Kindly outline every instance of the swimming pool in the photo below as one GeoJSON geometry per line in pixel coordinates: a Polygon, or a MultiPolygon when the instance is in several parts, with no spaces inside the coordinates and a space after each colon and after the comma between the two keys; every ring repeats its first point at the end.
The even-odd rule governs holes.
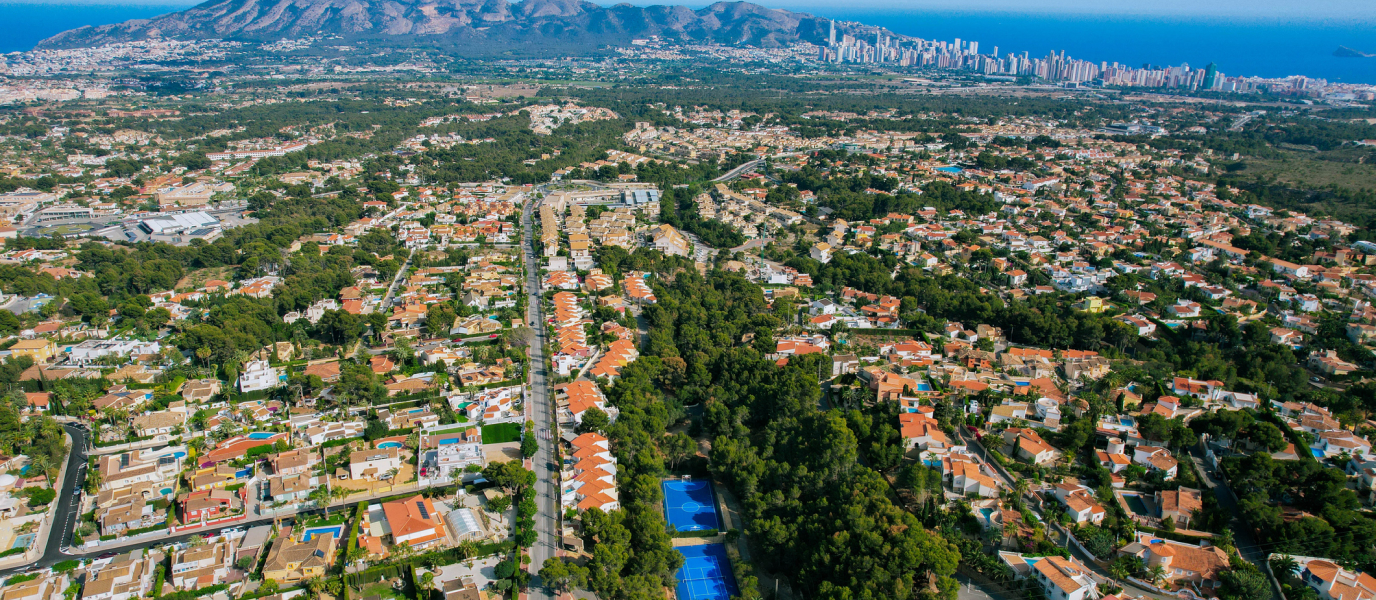
{"type": "Polygon", "coordinates": [[[991,508],[984,507],[986,508],[980,508],[978,512],[982,515],[984,523],[987,526],[992,525],[991,516],[993,514],[994,510],[991,508]]]}
{"type": "Polygon", "coordinates": [[[23,534],[16,537],[10,549],[17,548],[27,548],[31,546],[37,534],[28,533],[30,534],[23,534]]]}
{"type": "Polygon", "coordinates": [[[303,533],[303,537],[302,541],[306,542],[311,540],[313,536],[329,533],[333,534],[337,541],[342,535],[343,525],[317,527],[306,529],[303,533]]]}
{"type": "Polygon", "coordinates": [[[1310,450],[1312,455],[1316,458],[1322,459],[1325,455],[1321,450],[1311,447],[1310,450]]]}
{"type": "Polygon", "coordinates": [[[383,449],[400,448],[403,446],[400,442],[390,441],[388,442],[384,442],[377,445],[377,449],[383,449]]]}
{"type": "Polygon", "coordinates": [[[919,382],[916,386],[916,391],[923,392],[928,392],[933,391],[933,387],[929,383],[923,382],[919,382]]]}
{"type": "Polygon", "coordinates": [[[1123,494],[1123,498],[1132,512],[1142,516],[1150,517],[1151,516],[1144,502],[1135,494],[1123,494]]]}
{"type": "Polygon", "coordinates": [[[185,458],[187,455],[187,453],[183,451],[176,451],[171,455],[175,458],[185,458]]]}
{"type": "Polygon", "coordinates": [[[276,434],[269,432],[252,432],[247,435],[248,439],[259,440],[268,439],[272,438],[276,434]]]}
{"type": "Polygon", "coordinates": [[[943,166],[936,169],[937,171],[956,174],[964,172],[962,168],[955,166],[943,166]]]}

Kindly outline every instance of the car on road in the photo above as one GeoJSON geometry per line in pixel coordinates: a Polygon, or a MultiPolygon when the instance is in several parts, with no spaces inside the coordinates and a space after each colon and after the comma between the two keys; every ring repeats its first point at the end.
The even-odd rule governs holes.
{"type": "Polygon", "coordinates": [[[200,534],[199,534],[201,538],[209,539],[210,538],[215,537],[216,533],[214,532],[204,532],[200,534]]]}
{"type": "Polygon", "coordinates": [[[115,552],[106,552],[97,556],[97,559],[103,560],[104,559],[113,558],[119,554],[115,552]]]}
{"type": "Polygon", "coordinates": [[[493,334],[488,335],[489,339],[495,339],[501,336],[500,335],[500,334],[493,333],[495,334],[493,334]]]}

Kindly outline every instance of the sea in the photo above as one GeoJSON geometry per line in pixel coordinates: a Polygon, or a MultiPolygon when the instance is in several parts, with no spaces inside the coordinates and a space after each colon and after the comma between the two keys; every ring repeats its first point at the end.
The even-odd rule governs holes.
{"type": "Polygon", "coordinates": [[[1045,57],[1053,51],[1093,62],[1116,62],[1130,67],[1179,65],[1185,63],[1200,69],[1212,61],[1224,75],[1274,77],[1301,75],[1348,83],[1376,83],[1376,58],[1346,58],[1332,55],[1341,46],[1376,55],[1376,17],[1342,20],[1315,20],[1180,18],[1157,16],[1118,17],[1100,14],[1040,14],[1032,13],[919,11],[825,8],[814,5],[796,10],[828,18],[883,26],[896,33],[927,39],[952,41],[957,38],[979,42],[979,52],[989,54],[997,45],[1000,56],[1027,51],[1030,57],[1045,57]]]}
{"type": "Polygon", "coordinates": [[[0,53],[20,52],[30,50],[40,41],[63,31],[87,25],[99,25],[153,17],[191,7],[196,3],[128,5],[78,3],[0,3],[0,53]]]}
{"type": "MultiPolygon", "coordinates": [[[[1370,13],[1347,19],[1239,19],[1059,13],[967,12],[948,10],[915,10],[811,5],[794,7],[766,3],[776,8],[788,8],[828,18],[883,26],[897,33],[927,39],[978,41],[981,53],[989,53],[997,46],[1000,54],[1028,52],[1030,56],[1043,57],[1053,51],[1093,62],[1114,62],[1133,67],[1187,64],[1200,69],[1213,61],[1225,75],[1276,77],[1303,75],[1339,82],[1376,84],[1376,58],[1345,58],[1332,55],[1339,46],[1376,54],[1376,16],[1370,13]]],[[[150,17],[189,7],[192,3],[143,5],[0,3],[0,53],[29,50],[40,40],[70,28],[150,17]]],[[[694,8],[705,5],[700,2],[685,2],[694,8]]],[[[656,3],[640,0],[636,4],[656,3]]]]}

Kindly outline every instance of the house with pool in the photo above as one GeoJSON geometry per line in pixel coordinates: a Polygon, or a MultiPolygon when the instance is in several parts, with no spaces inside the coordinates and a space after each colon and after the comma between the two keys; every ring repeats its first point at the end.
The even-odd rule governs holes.
{"type": "Polygon", "coordinates": [[[1214,591],[1204,591],[1221,585],[1219,574],[1231,566],[1228,554],[1216,546],[1190,544],[1157,538],[1145,533],[1137,533],[1137,540],[1119,549],[1117,554],[1139,557],[1148,569],[1158,566],[1163,568],[1167,581],[1171,586],[1182,587],[1188,586],[1207,595],[1215,595],[1214,591]]]}
{"type": "Polygon", "coordinates": [[[367,550],[370,557],[386,557],[394,546],[405,545],[417,550],[427,550],[447,546],[449,539],[443,514],[438,511],[431,500],[419,494],[406,499],[369,505],[359,528],[358,545],[367,550]]]}
{"type": "Polygon", "coordinates": [[[292,530],[283,531],[273,540],[264,563],[262,573],[264,579],[272,579],[284,586],[294,585],[305,579],[324,576],[333,564],[338,554],[337,548],[344,526],[336,525],[331,527],[305,528],[299,532],[292,530]]]}
{"type": "Polygon", "coordinates": [[[1058,556],[1032,557],[1012,552],[999,552],[999,559],[1012,569],[1017,579],[1032,578],[1042,587],[1048,598],[1055,600],[1092,600],[1098,598],[1097,582],[1091,570],[1075,558],[1065,558],[1058,556]]]}
{"type": "Polygon", "coordinates": [[[171,496],[173,492],[187,453],[185,446],[167,446],[162,448],[135,450],[117,454],[99,456],[97,467],[101,476],[100,491],[112,491],[138,486],[138,495],[149,500],[171,496]]]}

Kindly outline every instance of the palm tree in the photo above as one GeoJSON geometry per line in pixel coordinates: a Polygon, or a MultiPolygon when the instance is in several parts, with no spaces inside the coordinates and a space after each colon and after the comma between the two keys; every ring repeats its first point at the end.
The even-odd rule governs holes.
{"type": "Polygon", "coordinates": [[[434,589],[434,574],[430,572],[425,572],[417,582],[418,587],[422,592],[422,598],[430,596],[430,592],[434,589]]]}
{"type": "Polygon", "coordinates": [[[318,598],[323,588],[324,590],[324,582],[319,578],[310,578],[301,582],[301,587],[305,588],[307,596],[311,598],[318,598]]]}
{"type": "Polygon", "coordinates": [[[1269,565],[1273,574],[1279,579],[1284,579],[1295,574],[1299,567],[1297,561],[1292,557],[1288,555],[1280,555],[1270,561],[1269,565]]]}
{"type": "Polygon", "coordinates": [[[52,469],[51,467],[50,460],[47,456],[39,454],[31,458],[29,465],[29,471],[47,476],[52,469]]]}
{"type": "Polygon", "coordinates": [[[347,563],[355,563],[361,560],[367,556],[367,550],[360,546],[355,546],[347,551],[346,556],[347,563]]]}
{"type": "Polygon", "coordinates": [[[1158,565],[1151,567],[1147,572],[1148,580],[1154,584],[1159,585],[1166,580],[1166,572],[1164,567],[1158,564],[1158,565]]]}

